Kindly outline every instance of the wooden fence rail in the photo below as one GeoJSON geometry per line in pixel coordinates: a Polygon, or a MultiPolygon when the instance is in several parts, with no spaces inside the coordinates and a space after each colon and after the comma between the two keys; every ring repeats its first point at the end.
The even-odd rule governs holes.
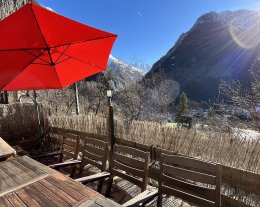
{"type": "MultiPolygon", "coordinates": [[[[248,194],[253,194],[260,197],[260,175],[256,174],[250,172],[237,169],[222,165],[222,183],[232,188],[237,190],[241,190],[248,194]]],[[[126,140],[116,137],[116,143],[123,145],[133,147],[145,151],[149,151],[151,155],[151,159],[157,162],[160,158],[161,153],[171,154],[175,154],[174,152],[162,149],[155,146],[150,146],[126,140]]],[[[103,140],[108,141],[108,136],[104,135],[99,135],[90,133],[67,129],[59,128],[55,127],[50,128],[50,133],[62,136],[63,134],[67,133],[71,133],[76,134],[80,136],[82,140],[86,137],[94,138],[103,140]]],[[[225,195],[222,195],[222,206],[227,207],[246,207],[250,206],[244,203],[233,198],[229,197],[225,195]]],[[[159,171],[156,167],[150,167],[149,174],[151,179],[157,180],[159,171]]],[[[53,139],[53,143],[60,144],[60,137],[54,136],[53,139]]],[[[84,148],[80,145],[80,149],[84,148]]]]}

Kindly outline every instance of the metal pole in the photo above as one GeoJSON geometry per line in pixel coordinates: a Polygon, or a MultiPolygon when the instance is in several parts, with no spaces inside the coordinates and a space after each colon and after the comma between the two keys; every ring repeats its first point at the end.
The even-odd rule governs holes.
{"type": "Polygon", "coordinates": [[[75,92],[75,96],[76,110],[76,114],[79,115],[80,113],[79,102],[78,91],[77,82],[75,82],[74,85],[75,92]]]}
{"type": "Polygon", "coordinates": [[[42,147],[41,138],[41,122],[40,117],[39,106],[37,102],[37,95],[35,90],[33,91],[34,103],[36,108],[37,114],[37,118],[38,124],[37,122],[38,127],[37,125],[38,129],[37,136],[38,142],[39,142],[41,147],[42,147]]]}

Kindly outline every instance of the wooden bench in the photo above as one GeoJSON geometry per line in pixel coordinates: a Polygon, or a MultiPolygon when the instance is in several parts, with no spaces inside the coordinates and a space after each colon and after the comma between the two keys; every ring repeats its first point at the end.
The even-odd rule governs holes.
{"type": "Polygon", "coordinates": [[[99,180],[98,188],[98,192],[100,192],[102,188],[103,180],[108,177],[109,177],[110,173],[106,171],[107,169],[107,165],[106,167],[108,154],[109,153],[108,148],[108,143],[101,140],[94,139],[85,137],[84,142],[82,161],[79,172],[79,177],[81,177],[81,178],[76,179],[77,181],[82,183],[84,184],[95,181],[99,180]],[[86,165],[91,165],[99,169],[102,172],[93,175],[82,177],[82,175],[83,170],[86,165]]]}
{"type": "Polygon", "coordinates": [[[162,195],[165,194],[175,196],[194,204],[205,207],[221,207],[221,166],[217,164],[212,163],[190,158],[182,156],[174,155],[168,155],[161,153],[160,166],[159,189],[157,207],[162,207],[162,195]]]}
{"type": "Polygon", "coordinates": [[[122,178],[134,184],[140,188],[142,192],[130,200],[123,204],[124,207],[136,207],[150,199],[155,196],[156,196],[157,192],[151,192],[147,190],[148,181],[148,177],[150,158],[150,153],[133,148],[115,144],[114,146],[113,157],[112,162],[110,168],[110,176],[108,181],[106,193],[106,197],[110,196],[113,180],[115,176],[122,178]]]}
{"type": "Polygon", "coordinates": [[[67,134],[64,134],[61,145],[61,149],[60,151],[46,154],[42,155],[34,156],[31,157],[38,160],[44,158],[56,156],[59,156],[59,161],[57,164],[49,165],[50,168],[57,169],[57,170],[63,167],[72,166],[73,166],[72,170],[71,171],[70,176],[73,177],[75,172],[76,166],[76,165],[81,163],[82,162],[76,158],[78,158],[79,148],[79,137],[80,136],[69,133],[65,133],[67,134]]]}

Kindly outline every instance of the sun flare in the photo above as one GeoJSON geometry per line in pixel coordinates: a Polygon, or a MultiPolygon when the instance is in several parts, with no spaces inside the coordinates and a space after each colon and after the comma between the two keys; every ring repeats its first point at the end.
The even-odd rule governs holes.
{"type": "Polygon", "coordinates": [[[233,23],[229,23],[229,32],[232,38],[236,44],[242,48],[247,49],[251,49],[257,46],[260,42],[260,19],[256,22],[252,22],[244,27],[248,26],[246,27],[248,28],[241,29],[238,27],[233,23]]]}

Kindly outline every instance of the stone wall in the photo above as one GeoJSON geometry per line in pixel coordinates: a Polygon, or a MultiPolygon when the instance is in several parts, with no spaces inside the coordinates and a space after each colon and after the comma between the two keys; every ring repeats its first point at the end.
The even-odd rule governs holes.
{"type": "Polygon", "coordinates": [[[2,19],[13,13],[13,12],[17,10],[25,4],[28,0],[0,0],[0,19],[2,19]]]}

